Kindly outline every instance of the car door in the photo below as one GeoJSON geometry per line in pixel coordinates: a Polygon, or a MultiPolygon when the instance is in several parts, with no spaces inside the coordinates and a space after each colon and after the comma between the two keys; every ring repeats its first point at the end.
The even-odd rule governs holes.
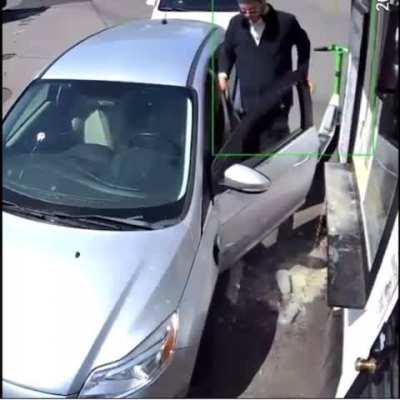
{"type": "Polygon", "coordinates": [[[229,138],[214,156],[212,167],[213,195],[213,202],[219,221],[219,226],[217,242],[219,252],[218,260],[221,270],[228,268],[296,211],[304,202],[312,182],[318,160],[319,141],[317,132],[312,122],[312,108],[309,90],[295,75],[277,84],[276,90],[271,90],[266,98],[264,109],[248,115],[243,119],[229,138]],[[260,121],[268,122],[268,113],[280,103],[280,99],[287,90],[297,87],[294,104],[291,111],[289,132],[283,137],[269,140],[260,154],[246,154],[242,152],[243,144],[248,136],[253,134],[260,121]],[[225,170],[235,164],[247,166],[262,174],[269,182],[268,189],[256,193],[243,191],[223,186],[225,170]]]}

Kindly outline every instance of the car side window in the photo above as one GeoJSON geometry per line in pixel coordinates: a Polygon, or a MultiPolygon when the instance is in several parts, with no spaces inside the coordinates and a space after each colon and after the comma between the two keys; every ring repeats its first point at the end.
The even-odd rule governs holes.
{"type": "Polygon", "coordinates": [[[211,198],[211,167],[214,151],[215,153],[220,146],[220,134],[223,123],[221,116],[218,111],[219,109],[219,100],[218,96],[217,83],[210,63],[204,85],[204,123],[203,152],[203,161],[204,165],[203,182],[202,215],[202,225],[204,224],[211,198]]]}
{"type": "Polygon", "coordinates": [[[229,88],[230,100],[232,104],[233,110],[239,115],[243,114],[243,109],[241,101],[240,90],[240,83],[237,74],[236,70],[236,66],[234,65],[230,74],[229,84],[229,88]]]}
{"type": "Polygon", "coordinates": [[[263,99],[263,105],[247,114],[233,132],[230,138],[222,147],[216,156],[212,168],[213,181],[218,181],[222,176],[225,169],[238,162],[253,167],[270,157],[291,141],[313,125],[311,99],[309,89],[295,73],[289,75],[269,92],[263,99]],[[283,101],[289,95],[293,95],[293,101],[291,106],[287,108],[282,106],[283,101]]]}
{"type": "Polygon", "coordinates": [[[205,142],[208,147],[211,154],[215,154],[221,147],[224,141],[224,133],[226,130],[226,123],[221,102],[221,95],[217,86],[217,77],[210,62],[205,85],[205,113],[206,119],[205,124],[208,135],[205,142]]]}
{"type": "Polygon", "coordinates": [[[18,109],[16,114],[18,117],[14,124],[14,128],[10,131],[9,135],[10,137],[23,126],[27,123],[28,120],[34,117],[34,115],[38,114],[42,106],[44,105],[48,98],[51,84],[44,84],[46,85],[37,86],[33,88],[34,93],[32,95],[29,99],[29,103],[25,104],[20,104],[16,106],[22,110],[24,110],[20,113],[18,113],[18,109]]]}
{"type": "MultiPolygon", "coordinates": [[[[204,125],[205,129],[204,144],[204,151],[203,155],[204,159],[203,201],[203,222],[206,215],[211,189],[212,182],[211,175],[211,167],[214,155],[218,153],[228,140],[239,121],[233,115],[234,111],[231,99],[225,99],[218,88],[217,65],[217,57],[214,55],[214,59],[210,60],[208,67],[204,90],[204,125]]],[[[230,95],[234,94],[236,90],[234,86],[236,79],[236,75],[230,81],[230,95]]]]}
{"type": "MultiPolygon", "coordinates": [[[[289,90],[283,91],[274,99],[271,97],[265,101],[265,108],[259,107],[259,117],[254,119],[251,129],[248,130],[243,140],[243,151],[249,158],[253,155],[270,155],[279,149],[282,145],[302,131],[301,124],[302,118],[300,104],[299,93],[293,85],[289,90]]],[[[271,94],[275,91],[271,89],[271,94]]]]}

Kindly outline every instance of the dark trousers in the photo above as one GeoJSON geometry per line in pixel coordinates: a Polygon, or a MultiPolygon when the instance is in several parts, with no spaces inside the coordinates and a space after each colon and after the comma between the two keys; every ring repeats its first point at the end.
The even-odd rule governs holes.
{"type": "Polygon", "coordinates": [[[243,152],[248,154],[265,153],[269,152],[274,149],[275,146],[289,135],[290,131],[289,124],[289,115],[290,109],[286,107],[276,107],[265,115],[266,116],[260,118],[254,126],[251,133],[243,142],[243,152]]]}

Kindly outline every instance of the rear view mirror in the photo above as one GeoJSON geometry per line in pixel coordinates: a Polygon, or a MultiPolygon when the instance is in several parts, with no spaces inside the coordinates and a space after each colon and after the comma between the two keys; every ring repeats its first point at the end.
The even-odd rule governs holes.
{"type": "Polygon", "coordinates": [[[270,187],[271,183],[269,179],[266,176],[255,170],[246,166],[238,164],[234,164],[224,171],[224,178],[222,184],[227,187],[237,190],[248,192],[264,192],[270,187]]]}
{"type": "Polygon", "coordinates": [[[399,75],[399,27],[398,23],[399,13],[399,6],[391,5],[391,10],[388,18],[388,22],[382,57],[381,57],[377,88],[377,94],[381,99],[389,94],[394,94],[397,88],[399,75]]]}
{"type": "Polygon", "coordinates": [[[156,1],[157,0],[146,0],[146,5],[150,6],[154,6],[156,1]]]}

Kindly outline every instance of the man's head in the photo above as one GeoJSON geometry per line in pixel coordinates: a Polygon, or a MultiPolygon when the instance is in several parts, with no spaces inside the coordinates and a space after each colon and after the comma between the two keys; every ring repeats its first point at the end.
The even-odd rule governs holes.
{"type": "Polygon", "coordinates": [[[266,7],[266,1],[264,0],[238,0],[239,9],[242,15],[243,15],[248,19],[253,22],[256,22],[261,18],[265,11],[266,7]]]}

